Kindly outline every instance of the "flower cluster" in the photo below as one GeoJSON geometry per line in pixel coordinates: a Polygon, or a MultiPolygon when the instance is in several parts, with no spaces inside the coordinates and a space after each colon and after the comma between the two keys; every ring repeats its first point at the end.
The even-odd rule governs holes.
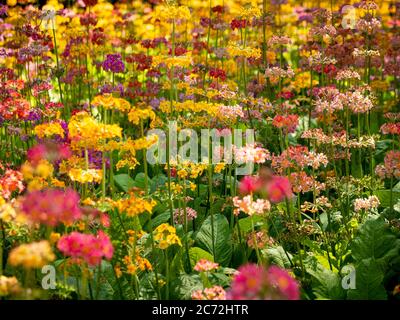
{"type": "Polygon", "coordinates": [[[69,256],[75,261],[78,262],[82,260],[92,266],[100,264],[103,258],[111,259],[113,255],[114,249],[110,239],[102,230],[96,236],[91,234],[86,234],[75,232],[62,236],[57,243],[57,247],[64,255],[69,256]]]}
{"type": "Polygon", "coordinates": [[[230,289],[227,293],[227,298],[234,300],[297,300],[300,298],[299,289],[299,285],[287,271],[276,266],[272,266],[266,269],[264,267],[253,264],[248,264],[239,268],[238,273],[234,278],[230,289]]]}

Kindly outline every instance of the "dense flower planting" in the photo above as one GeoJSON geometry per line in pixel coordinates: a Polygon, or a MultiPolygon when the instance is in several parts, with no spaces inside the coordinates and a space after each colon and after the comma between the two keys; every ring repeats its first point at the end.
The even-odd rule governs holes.
{"type": "Polygon", "coordinates": [[[150,0],[146,1],[66,0],[7,0],[0,8],[0,299],[192,299],[196,300],[255,299],[267,300],[364,299],[400,299],[400,3],[395,1],[237,0],[150,0]]]}

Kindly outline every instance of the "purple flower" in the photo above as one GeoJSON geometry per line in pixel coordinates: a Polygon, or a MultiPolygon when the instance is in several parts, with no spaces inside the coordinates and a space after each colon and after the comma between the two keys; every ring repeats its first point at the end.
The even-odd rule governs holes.
{"type": "Polygon", "coordinates": [[[102,66],[105,71],[110,71],[114,73],[120,73],[124,72],[125,67],[123,63],[121,54],[117,53],[118,54],[108,54],[103,62],[102,66]]]}

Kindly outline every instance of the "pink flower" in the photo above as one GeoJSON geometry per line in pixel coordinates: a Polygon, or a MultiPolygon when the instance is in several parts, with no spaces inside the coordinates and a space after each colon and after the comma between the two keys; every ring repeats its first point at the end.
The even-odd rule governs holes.
{"type": "Polygon", "coordinates": [[[274,127],[283,129],[284,133],[294,133],[298,125],[298,119],[299,119],[298,115],[294,114],[290,114],[285,116],[280,115],[276,115],[273,120],[273,125],[274,127]]]}
{"type": "Polygon", "coordinates": [[[194,267],[194,270],[200,272],[205,272],[215,270],[220,266],[218,265],[220,264],[209,261],[206,259],[200,259],[196,264],[194,267]]]}
{"type": "Polygon", "coordinates": [[[267,275],[266,270],[262,267],[255,264],[246,264],[248,265],[241,266],[238,270],[238,274],[236,274],[232,282],[230,291],[227,292],[227,299],[232,300],[258,300],[264,285],[265,280],[267,279],[267,275]]]}
{"type": "Polygon", "coordinates": [[[296,280],[291,277],[287,271],[276,266],[271,266],[268,270],[268,278],[271,285],[277,289],[282,296],[283,299],[292,300],[299,300],[300,298],[299,286],[296,280]]]}
{"type": "Polygon", "coordinates": [[[109,260],[112,258],[114,250],[110,238],[103,231],[99,231],[97,236],[90,234],[85,234],[77,232],[73,232],[70,234],[62,236],[58,242],[57,247],[64,255],[70,256],[77,261],[83,259],[87,263],[92,266],[100,264],[103,257],[109,260]]]}
{"type": "Polygon", "coordinates": [[[68,225],[81,218],[82,212],[79,206],[79,202],[80,198],[78,193],[71,189],[68,189],[64,191],[55,189],[49,189],[42,191],[34,191],[29,193],[24,197],[21,208],[23,213],[30,221],[56,227],[60,222],[68,225]]]}
{"type": "Polygon", "coordinates": [[[188,207],[187,206],[185,211],[183,208],[176,208],[174,211],[174,222],[177,224],[184,224],[185,222],[185,212],[186,214],[186,222],[191,221],[197,217],[197,211],[192,208],[188,207]]]}
{"type": "Polygon", "coordinates": [[[191,296],[193,300],[226,300],[226,293],[224,289],[220,286],[214,286],[210,288],[206,288],[203,290],[197,290],[193,292],[191,296]]]}
{"type": "Polygon", "coordinates": [[[25,188],[23,182],[23,176],[21,172],[10,169],[7,169],[5,172],[3,177],[0,177],[0,196],[2,196],[6,199],[9,199],[14,191],[16,191],[19,193],[23,192],[25,188]]]}
{"type": "Polygon", "coordinates": [[[239,192],[242,194],[248,194],[256,192],[261,188],[262,184],[259,177],[251,176],[246,176],[240,181],[239,188],[239,192]]]}
{"type": "Polygon", "coordinates": [[[53,162],[69,158],[72,154],[70,149],[68,145],[64,144],[59,144],[49,141],[35,146],[34,146],[27,151],[27,157],[30,162],[36,163],[43,159],[47,159],[48,161],[53,162]]]}
{"type": "Polygon", "coordinates": [[[267,269],[261,266],[254,264],[248,264],[240,267],[231,284],[231,288],[227,293],[227,299],[236,300],[296,300],[300,299],[299,285],[295,279],[291,277],[287,271],[276,266],[272,266],[267,269]]]}
{"type": "Polygon", "coordinates": [[[233,200],[232,198],[234,207],[235,207],[234,212],[235,215],[238,215],[241,211],[251,216],[255,214],[257,215],[261,215],[271,209],[271,205],[269,201],[267,200],[261,199],[253,200],[251,195],[247,195],[241,199],[238,197],[234,197],[233,200]]]}
{"type": "Polygon", "coordinates": [[[288,178],[283,176],[273,176],[271,180],[268,182],[266,187],[268,196],[270,201],[273,203],[278,203],[290,198],[293,196],[291,185],[288,178]]]}

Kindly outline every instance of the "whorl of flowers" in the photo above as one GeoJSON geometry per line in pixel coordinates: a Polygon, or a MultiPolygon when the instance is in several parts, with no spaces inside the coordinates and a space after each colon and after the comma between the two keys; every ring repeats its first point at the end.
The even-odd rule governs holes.
{"type": "Polygon", "coordinates": [[[272,266],[266,269],[262,266],[259,266],[255,264],[248,264],[240,267],[232,282],[230,290],[227,293],[227,299],[236,300],[296,300],[300,299],[299,285],[297,282],[287,271],[276,266],[272,266]]]}
{"type": "Polygon", "coordinates": [[[9,264],[13,266],[22,266],[27,269],[33,269],[40,268],[54,260],[55,256],[48,241],[43,239],[42,241],[29,243],[30,244],[23,244],[11,250],[8,260],[9,264]]]}
{"type": "Polygon", "coordinates": [[[82,214],[81,210],[79,206],[80,197],[78,193],[71,189],[64,190],[52,189],[30,192],[24,197],[21,206],[21,210],[24,216],[26,216],[29,221],[36,223],[41,223],[50,226],[55,226],[61,223],[69,225],[81,218],[82,214]]]}
{"type": "Polygon", "coordinates": [[[94,266],[100,264],[103,258],[110,260],[113,255],[114,249],[110,239],[103,231],[99,231],[97,236],[90,234],[86,234],[75,232],[62,236],[57,243],[57,247],[64,255],[72,257],[75,262],[84,261],[89,265],[94,266]]]}
{"type": "Polygon", "coordinates": [[[395,177],[393,178],[400,179],[400,151],[396,151],[392,150],[387,153],[384,159],[384,163],[385,164],[376,166],[375,171],[375,172],[381,179],[390,178],[395,177]]]}
{"type": "Polygon", "coordinates": [[[226,300],[226,293],[224,289],[220,286],[217,286],[217,285],[212,287],[203,289],[204,290],[197,290],[192,293],[191,298],[194,300],[226,300]]]}
{"type": "Polygon", "coordinates": [[[194,267],[194,270],[198,272],[207,272],[212,271],[218,269],[219,265],[218,263],[215,263],[206,259],[200,259],[196,264],[194,267]]]}
{"type": "Polygon", "coordinates": [[[373,208],[377,208],[380,204],[378,197],[373,195],[374,196],[370,196],[367,198],[363,198],[355,199],[354,204],[354,210],[357,212],[363,210],[367,211],[373,209],[373,208]]]}
{"type": "Polygon", "coordinates": [[[185,218],[187,223],[188,222],[191,221],[197,217],[197,211],[192,208],[188,207],[184,208],[176,208],[174,211],[174,222],[177,224],[185,224],[185,218]],[[185,217],[185,210],[186,212],[186,218],[185,217]]]}

